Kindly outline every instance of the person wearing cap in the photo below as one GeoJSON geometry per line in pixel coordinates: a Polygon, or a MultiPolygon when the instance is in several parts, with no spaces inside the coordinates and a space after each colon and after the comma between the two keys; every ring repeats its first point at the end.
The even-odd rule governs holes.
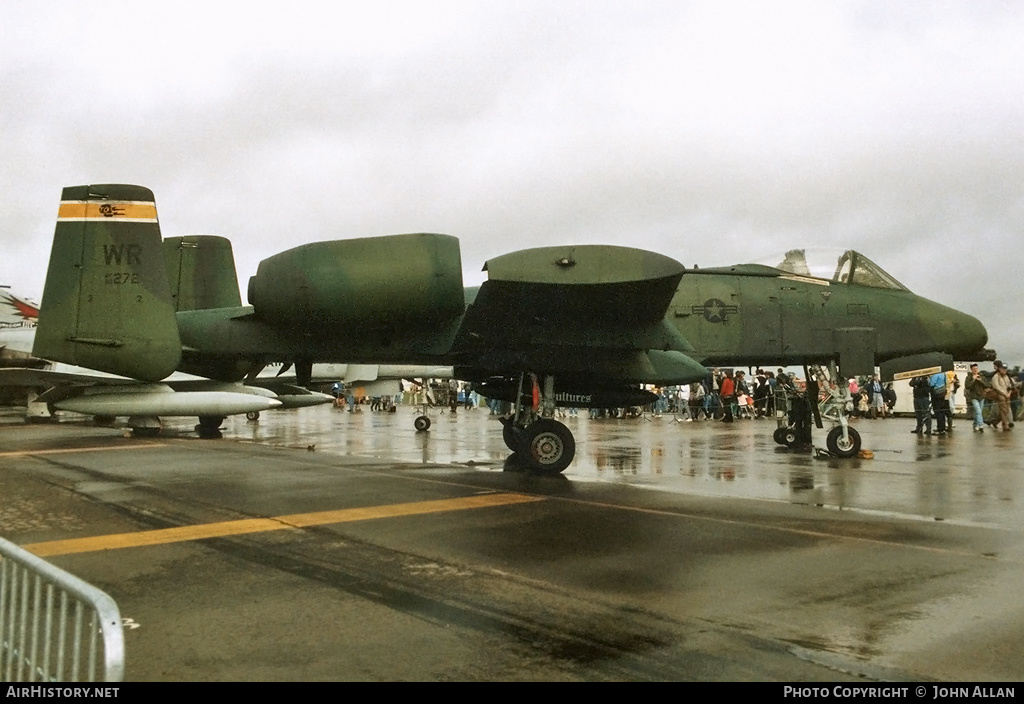
{"type": "Polygon", "coordinates": [[[1007,367],[1002,361],[996,360],[994,364],[996,372],[993,376],[991,382],[991,386],[996,395],[999,412],[1001,428],[1004,432],[1010,430],[1014,425],[1010,413],[1010,396],[1014,388],[1013,380],[1009,377],[1007,367]]]}
{"type": "Polygon", "coordinates": [[[970,364],[970,370],[964,383],[965,399],[968,405],[973,412],[975,432],[983,432],[984,428],[983,412],[983,402],[990,387],[988,383],[980,373],[978,363],[970,364]]]}

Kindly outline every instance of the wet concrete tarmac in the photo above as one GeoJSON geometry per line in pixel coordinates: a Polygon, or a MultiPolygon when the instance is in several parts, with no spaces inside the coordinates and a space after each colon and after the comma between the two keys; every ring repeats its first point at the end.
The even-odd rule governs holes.
{"type": "Polygon", "coordinates": [[[908,419],[857,422],[874,459],[835,460],[780,448],[771,439],[772,421],[682,423],[668,416],[627,420],[566,418],[578,441],[577,459],[562,477],[540,477],[508,468],[499,425],[484,409],[434,416],[429,434],[412,430],[413,408],[386,415],[321,407],[265,414],[258,423],[228,419],[223,440],[199,440],[186,419],[171,421],[164,437],[154,441],[127,440],[122,431],[79,422],[24,426],[13,412],[0,418],[0,536],[53,553],[47,558],[110,592],[133,627],[126,632],[129,680],[494,680],[1017,680],[1024,669],[1024,608],[1018,595],[1024,568],[1021,441],[1015,432],[976,434],[964,421],[950,437],[917,437],[908,419]],[[155,536],[164,542],[116,548],[111,536],[155,536]],[[273,519],[258,530],[236,528],[251,519],[273,519]],[[195,530],[190,538],[165,531],[180,526],[195,530]],[[96,536],[88,547],[60,541],[96,536]]]}

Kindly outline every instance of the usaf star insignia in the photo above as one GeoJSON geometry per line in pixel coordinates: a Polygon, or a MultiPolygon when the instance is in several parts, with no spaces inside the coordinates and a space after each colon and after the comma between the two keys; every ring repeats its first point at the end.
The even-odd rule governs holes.
{"type": "Polygon", "coordinates": [[[726,322],[726,315],[738,314],[738,306],[734,305],[728,305],[715,297],[704,302],[704,305],[696,305],[692,306],[692,313],[703,316],[709,323],[722,323],[726,322]]]}

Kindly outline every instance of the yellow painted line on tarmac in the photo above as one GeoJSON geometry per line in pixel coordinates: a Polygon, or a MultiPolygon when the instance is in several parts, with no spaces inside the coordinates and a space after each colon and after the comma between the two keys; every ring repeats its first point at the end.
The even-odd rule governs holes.
{"type": "Polygon", "coordinates": [[[5,457],[32,456],[41,455],[108,451],[145,449],[157,447],[165,447],[166,443],[137,443],[139,444],[92,447],[68,448],[41,450],[27,450],[0,452],[0,458],[5,457]]]}
{"type": "Polygon", "coordinates": [[[437,500],[289,515],[267,518],[246,519],[199,525],[28,544],[21,547],[41,557],[155,545],[312,526],[490,507],[542,501],[543,497],[506,493],[476,495],[454,499],[437,500]]]}

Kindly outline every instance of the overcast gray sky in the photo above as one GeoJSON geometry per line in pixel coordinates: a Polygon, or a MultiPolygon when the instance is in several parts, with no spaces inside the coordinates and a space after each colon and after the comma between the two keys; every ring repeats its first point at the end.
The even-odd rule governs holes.
{"type": "Polygon", "coordinates": [[[5,0],[0,7],[0,242],[0,282],[39,299],[61,190],[67,184],[133,182],[154,189],[164,236],[217,233],[232,238],[243,286],[261,259],[289,247],[316,240],[427,231],[460,236],[467,283],[479,282],[486,258],[517,249],[569,242],[622,244],[661,251],[690,266],[728,265],[797,247],[858,248],[919,294],[977,315],[989,328],[991,345],[1009,362],[1024,363],[1024,319],[1020,307],[1024,211],[1024,4],[1010,1],[648,2],[477,0],[466,2],[60,2],[5,0]]]}

